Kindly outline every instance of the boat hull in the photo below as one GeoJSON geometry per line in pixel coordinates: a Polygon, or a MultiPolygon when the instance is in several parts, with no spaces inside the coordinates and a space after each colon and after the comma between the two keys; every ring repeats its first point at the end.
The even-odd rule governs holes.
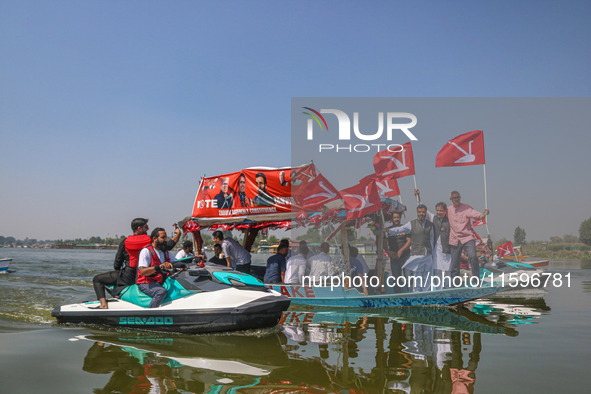
{"type": "Polygon", "coordinates": [[[343,287],[308,287],[289,285],[268,285],[273,289],[290,298],[293,305],[307,305],[319,307],[346,307],[375,308],[417,306],[450,306],[478,298],[492,295],[504,290],[501,286],[470,288],[466,287],[433,291],[378,295],[370,295],[366,296],[354,289],[347,290],[343,287]]]}
{"type": "Polygon", "coordinates": [[[0,274],[7,273],[9,267],[12,261],[12,258],[3,258],[1,259],[0,260],[0,274]]]}

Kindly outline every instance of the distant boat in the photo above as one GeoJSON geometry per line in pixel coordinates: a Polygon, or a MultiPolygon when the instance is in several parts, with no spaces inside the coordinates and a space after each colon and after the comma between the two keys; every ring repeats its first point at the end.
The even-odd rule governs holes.
{"type": "Polygon", "coordinates": [[[549,259],[542,259],[536,260],[524,259],[516,260],[504,258],[505,263],[516,263],[514,262],[528,264],[538,269],[547,270],[549,265],[549,259]]]}
{"type": "Polygon", "coordinates": [[[12,261],[12,258],[1,258],[0,261],[0,274],[3,274],[7,272],[10,265],[12,261]]]}

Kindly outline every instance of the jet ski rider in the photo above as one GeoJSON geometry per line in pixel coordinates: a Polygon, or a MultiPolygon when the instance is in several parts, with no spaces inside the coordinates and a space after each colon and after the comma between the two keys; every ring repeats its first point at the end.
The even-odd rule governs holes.
{"type": "Polygon", "coordinates": [[[162,285],[169,275],[164,270],[172,270],[173,266],[172,262],[176,260],[175,256],[168,251],[167,242],[168,240],[166,232],[162,227],[156,227],[151,234],[151,245],[141,250],[139,256],[137,276],[137,283],[139,290],[152,298],[148,308],[155,308],[159,307],[167,296],[167,291],[162,285]]]}
{"type": "MultiPolygon", "coordinates": [[[[97,298],[100,302],[99,308],[104,309],[108,309],[105,290],[109,286],[115,286],[112,292],[109,288],[108,290],[111,294],[116,295],[126,286],[136,284],[138,256],[142,248],[150,245],[151,239],[147,234],[148,228],[148,219],[142,218],[134,218],[131,223],[131,228],[134,234],[122,240],[117,251],[113,265],[114,271],[104,273],[96,275],[93,279],[93,285],[97,298]]],[[[177,227],[174,237],[168,241],[168,248],[172,250],[181,235],[181,231],[177,227]]]]}

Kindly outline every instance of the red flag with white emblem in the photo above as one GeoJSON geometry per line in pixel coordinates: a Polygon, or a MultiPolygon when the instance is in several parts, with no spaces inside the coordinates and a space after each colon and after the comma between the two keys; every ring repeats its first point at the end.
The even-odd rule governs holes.
{"type": "Polygon", "coordinates": [[[397,147],[393,148],[393,152],[387,149],[379,152],[374,156],[373,163],[376,174],[382,177],[395,178],[399,178],[415,174],[414,161],[411,143],[409,142],[397,147]]]}
{"type": "Polygon", "coordinates": [[[507,242],[497,247],[497,252],[500,258],[510,255],[514,254],[513,243],[510,241],[507,242]]]}
{"type": "Polygon", "coordinates": [[[302,189],[300,194],[297,197],[298,204],[302,206],[305,211],[312,211],[321,208],[327,203],[340,197],[338,191],[322,174],[318,174],[313,180],[306,184],[306,187],[302,189]]]}
{"type": "Polygon", "coordinates": [[[480,220],[476,220],[472,221],[472,226],[474,227],[481,226],[486,224],[486,218],[480,220]]]}
{"type": "Polygon", "coordinates": [[[456,137],[447,142],[438,153],[436,157],[436,167],[464,166],[485,164],[484,139],[482,130],[475,130],[456,137]]]}
{"type": "Polygon", "coordinates": [[[392,198],[396,196],[400,195],[397,179],[393,177],[382,177],[376,174],[372,174],[363,178],[360,182],[360,185],[371,181],[375,182],[378,189],[378,194],[381,200],[385,200],[386,196],[392,198]]]}
{"type": "Polygon", "coordinates": [[[350,220],[364,217],[365,216],[382,208],[376,184],[372,179],[364,183],[360,183],[352,187],[343,190],[339,192],[343,199],[345,204],[346,214],[347,219],[350,220]]]}

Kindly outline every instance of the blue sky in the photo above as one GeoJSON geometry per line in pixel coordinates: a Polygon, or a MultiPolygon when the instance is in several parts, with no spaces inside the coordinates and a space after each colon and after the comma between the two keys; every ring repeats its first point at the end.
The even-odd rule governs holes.
{"type": "MultiPolygon", "coordinates": [[[[290,164],[291,97],[590,97],[589,48],[591,3],[574,1],[482,2],[396,2],[326,2],[66,1],[5,1],[0,2],[0,152],[1,174],[0,235],[48,239],[129,234],[129,221],[136,216],[149,217],[152,225],[169,225],[190,213],[200,175],[224,173],[255,165],[285,166],[290,164]]],[[[579,222],[589,217],[590,180],[578,177],[555,180],[568,204],[553,206],[552,229],[535,221],[547,213],[533,208],[519,219],[531,240],[578,232],[579,222]]],[[[583,154],[591,139],[586,130],[579,130],[566,141],[583,154]]],[[[562,140],[554,135],[535,135],[549,151],[562,140]]],[[[520,149],[524,161],[541,153],[520,149]]],[[[508,225],[499,235],[509,237],[517,223],[508,225]]],[[[528,199],[535,199],[539,189],[527,189],[528,199]]]]}

